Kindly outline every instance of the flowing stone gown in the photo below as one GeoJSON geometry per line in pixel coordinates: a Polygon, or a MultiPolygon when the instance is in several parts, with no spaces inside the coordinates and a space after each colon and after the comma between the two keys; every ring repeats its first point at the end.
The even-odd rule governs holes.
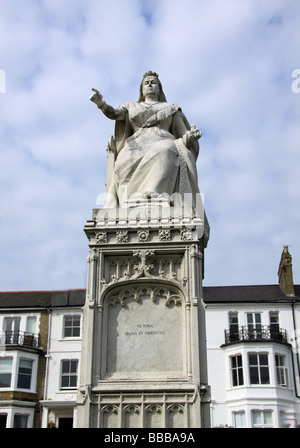
{"type": "Polygon", "coordinates": [[[147,197],[155,197],[159,195],[172,196],[178,201],[176,193],[182,198],[185,193],[199,194],[196,167],[196,162],[199,150],[198,142],[196,141],[188,148],[184,145],[183,136],[190,126],[186,118],[178,106],[165,102],[159,102],[152,105],[142,102],[135,102],[131,101],[121,105],[126,111],[125,120],[116,120],[115,135],[116,159],[107,193],[105,208],[113,208],[126,206],[128,199],[147,197]]]}

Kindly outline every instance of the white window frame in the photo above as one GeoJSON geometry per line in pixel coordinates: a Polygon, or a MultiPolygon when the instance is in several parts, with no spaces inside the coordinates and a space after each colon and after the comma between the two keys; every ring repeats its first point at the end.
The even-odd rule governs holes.
{"type": "Polygon", "coordinates": [[[251,386],[256,386],[263,385],[261,386],[269,385],[271,380],[270,373],[270,363],[269,359],[270,357],[268,352],[248,352],[248,360],[249,378],[249,382],[251,386]],[[257,368],[258,376],[258,383],[255,383],[251,382],[251,368],[257,368]],[[262,382],[262,369],[267,367],[268,371],[268,382],[262,382]],[[255,364],[250,364],[250,358],[251,354],[256,356],[257,363],[255,364]],[[261,360],[260,357],[262,356],[267,356],[267,364],[261,364],[261,360]]]}
{"type": "Polygon", "coordinates": [[[30,418],[30,414],[18,412],[15,412],[13,416],[13,427],[16,428],[29,428],[30,418]],[[24,426],[17,427],[19,426],[15,426],[15,421],[16,417],[26,418],[26,426],[22,427],[24,426]]]}
{"type": "Polygon", "coordinates": [[[261,331],[262,329],[262,323],[261,314],[263,313],[257,312],[246,312],[246,316],[247,326],[248,331],[256,330],[257,331],[261,331]],[[250,318],[251,315],[251,319],[248,318],[250,318]]]}
{"type": "Polygon", "coordinates": [[[19,316],[5,316],[3,320],[3,331],[9,331],[13,332],[15,331],[20,331],[21,325],[21,317],[19,316]],[[11,328],[10,330],[7,329],[7,327],[8,321],[12,321],[11,328]],[[17,330],[16,329],[15,327],[17,327],[17,330]],[[18,324],[18,325],[15,324],[19,323],[18,324]]]}
{"type": "Polygon", "coordinates": [[[233,427],[236,428],[245,428],[246,426],[246,415],[245,410],[241,410],[239,411],[233,411],[232,414],[233,427]],[[238,416],[241,420],[243,424],[241,425],[237,425],[237,421],[236,419],[238,416]]]}
{"type": "Polygon", "coordinates": [[[276,333],[280,331],[279,313],[279,311],[270,311],[269,314],[269,319],[270,331],[272,332],[276,332],[276,333]],[[273,331],[272,329],[273,326],[273,331]]]}
{"type": "Polygon", "coordinates": [[[289,387],[289,380],[288,369],[286,363],[287,359],[285,355],[279,353],[275,353],[274,362],[275,362],[276,376],[276,382],[278,386],[287,387],[289,387]],[[277,360],[281,361],[280,362],[280,365],[278,365],[277,360]],[[283,381],[279,380],[283,378],[283,381]]]}
{"type": "Polygon", "coordinates": [[[273,428],[274,426],[274,413],[272,409],[266,409],[262,410],[258,409],[252,409],[251,412],[251,419],[252,427],[255,428],[273,428]],[[262,418],[262,422],[258,424],[255,424],[254,421],[254,415],[255,413],[259,413],[262,418]],[[266,419],[265,419],[267,412],[268,414],[270,413],[271,415],[272,423],[266,423],[266,419]]]}
{"type": "Polygon", "coordinates": [[[76,389],[78,385],[79,373],[79,360],[77,359],[63,359],[61,360],[60,371],[60,390],[72,390],[76,389]],[[63,381],[63,378],[66,377],[70,378],[71,376],[75,376],[70,374],[72,373],[69,368],[69,370],[68,375],[66,372],[64,375],[63,370],[63,363],[66,362],[70,362],[68,363],[74,362],[78,363],[76,365],[76,385],[74,386],[64,386],[62,385],[63,381]]]}
{"type": "Polygon", "coordinates": [[[239,329],[239,319],[238,312],[229,312],[228,314],[228,318],[229,330],[231,334],[231,328],[232,326],[236,326],[237,330],[238,333],[239,329]],[[231,318],[236,318],[236,322],[234,323],[231,322],[231,318]]]}
{"type": "Polygon", "coordinates": [[[241,386],[244,386],[245,382],[244,373],[243,362],[243,358],[242,354],[238,353],[238,354],[231,355],[229,358],[230,365],[231,379],[231,386],[234,388],[241,386]],[[241,365],[238,365],[238,359],[239,357],[241,361],[241,365]],[[233,359],[235,359],[236,363],[236,364],[233,368],[233,359]],[[240,372],[242,372],[242,381],[240,381],[240,372]],[[234,384],[234,375],[236,378],[237,384],[234,384]]]}
{"type": "MultiPolygon", "coordinates": [[[[34,360],[29,358],[21,357],[20,357],[18,361],[18,368],[16,374],[17,378],[16,379],[16,385],[17,390],[22,390],[31,391],[32,389],[33,380],[34,364],[34,360]],[[30,387],[20,387],[19,384],[20,376],[24,376],[25,374],[25,377],[30,377],[30,387]],[[31,363],[31,367],[30,374],[23,372],[22,373],[20,372],[22,361],[29,362],[31,363]]],[[[24,369],[24,365],[22,368],[24,369]]]]}
{"type": "Polygon", "coordinates": [[[81,338],[81,315],[79,314],[67,314],[63,316],[63,338],[66,339],[77,339],[81,338]],[[79,328],[79,335],[75,335],[75,337],[73,334],[69,335],[66,335],[66,329],[69,328],[70,328],[72,334],[74,330],[75,329],[79,328]],[[72,319],[72,326],[66,326],[66,320],[68,319],[72,319]],[[73,320],[75,318],[79,319],[79,325],[76,325],[75,327],[73,320]]]}
{"type": "Polygon", "coordinates": [[[12,356],[3,356],[5,357],[1,357],[0,360],[7,359],[5,360],[10,360],[11,362],[10,370],[8,370],[0,373],[9,374],[10,374],[10,384],[11,385],[7,386],[0,387],[0,392],[6,390],[10,389],[12,388],[13,380],[13,373],[14,369],[13,368],[14,360],[12,356]]]}
{"type": "Polygon", "coordinates": [[[37,316],[33,315],[28,315],[26,318],[26,328],[25,333],[32,334],[37,334],[37,325],[38,321],[37,316]],[[31,327],[32,323],[29,325],[30,322],[33,322],[34,320],[34,330],[33,332],[31,327]]]}

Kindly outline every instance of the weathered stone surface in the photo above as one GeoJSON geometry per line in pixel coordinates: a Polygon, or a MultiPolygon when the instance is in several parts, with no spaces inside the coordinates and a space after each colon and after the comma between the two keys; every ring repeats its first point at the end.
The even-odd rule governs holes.
{"type": "Polygon", "coordinates": [[[154,378],[154,377],[183,376],[183,336],[182,297],[181,292],[162,286],[158,287],[147,285],[142,285],[134,287],[124,287],[115,292],[106,300],[107,314],[107,365],[105,377],[139,378],[143,377],[154,378]]]}

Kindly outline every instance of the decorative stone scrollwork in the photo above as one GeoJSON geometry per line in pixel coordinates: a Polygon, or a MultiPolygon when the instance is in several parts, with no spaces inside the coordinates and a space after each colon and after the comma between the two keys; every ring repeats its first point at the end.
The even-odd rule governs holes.
{"type": "Polygon", "coordinates": [[[191,240],[193,239],[193,235],[192,233],[193,229],[189,229],[184,227],[185,228],[182,228],[180,232],[181,240],[191,240]]]}
{"type": "Polygon", "coordinates": [[[160,299],[165,299],[165,306],[170,306],[172,302],[176,306],[180,306],[182,303],[182,296],[176,291],[163,286],[160,287],[142,286],[141,287],[119,288],[109,297],[107,301],[108,305],[116,306],[119,303],[122,307],[126,307],[126,300],[131,299],[139,303],[141,297],[148,296],[153,303],[160,299]]]}
{"type": "Polygon", "coordinates": [[[107,232],[100,232],[96,233],[95,237],[96,243],[100,244],[104,244],[107,243],[107,232]]]}
{"type": "Polygon", "coordinates": [[[128,231],[119,231],[117,232],[116,233],[116,238],[118,243],[124,243],[128,242],[128,231]]]}
{"type": "Polygon", "coordinates": [[[133,277],[133,278],[137,278],[142,276],[143,275],[147,277],[149,277],[149,273],[153,268],[154,267],[152,263],[151,264],[147,263],[147,258],[154,255],[154,251],[152,250],[140,250],[133,252],[133,257],[139,257],[141,261],[139,265],[134,265],[134,269],[136,273],[133,277]]]}
{"type": "Polygon", "coordinates": [[[167,412],[169,423],[171,427],[185,427],[185,410],[184,405],[178,404],[172,404],[167,407],[167,412]]]}
{"type": "Polygon", "coordinates": [[[147,413],[152,413],[152,414],[156,413],[161,414],[162,412],[162,406],[157,404],[153,404],[146,406],[145,410],[146,412],[147,413]]]}
{"type": "Polygon", "coordinates": [[[124,414],[125,426],[126,428],[139,427],[141,424],[141,420],[140,422],[141,416],[141,406],[133,404],[129,404],[129,405],[124,406],[123,412],[124,414]]]}
{"type": "Polygon", "coordinates": [[[185,268],[183,262],[183,256],[178,254],[164,255],[156,254],[155,250],[145,249],[140,249],[132,252],[132,255],[118,256],[111,256],[107,257],[106,267],[102,281],[101,279],[103,289],[114,283],[137,279],[138,278],[147,278],[170,281],[185,286],[187,281],[185,274],[185,268]]]}
{"type": "Polygon", "coordinates": [[[108,427],[114,427],[118,426],[119,406],[117,405],[109,404],[101,407],[102,421],[102,426],[107,428],[108,427]]]}
{"type": "Polygon", "coordinates": [[[137,233],[138,238],[139,242],[145,242],[149,241],[149,237],[150,235],[149,231],[144,229],[145,230],[139,230],[137,233]]]}
{"type": "Polygon", "coordinates": [[[168,229],[161,229],[163,230],[159,230],[158,235],[160,241],[170,241],[171,237],[171,231],[168,229]]]}
{"type": "Polygon", "coordinates": [[[119,406],[112,405],[108,404],[110,405],[106,405],[102,407],[102,413],[106,413],[113,414],[117,415],[119,410],[118,407],[119,406]]]}
{"type": "Polygon", "coordinates": [[[161,405],[157,404],[151,404],[147,406],[146,405],[145,410],[147,425],[148,428],[157,427],[162,427],[163,425],[163,409],[161,405]]]}
{"type": "Polygon", "coordinates": [[[139,415],[141,413],[141,409],[140,406],[136,405],[126,405],[124,408],[124,413],[128,413],[132,414],[134,413],[139,415]]]}

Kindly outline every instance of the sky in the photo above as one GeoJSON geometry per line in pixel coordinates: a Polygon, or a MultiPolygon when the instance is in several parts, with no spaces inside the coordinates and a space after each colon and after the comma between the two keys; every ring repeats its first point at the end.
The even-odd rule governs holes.
{"type": "Polygon", "coordinates": [[[205,286],[276,284],[279,261],[284,245],[288,245],[293,259],[294,282],[300,284],[300,2],[295,0],[5,0],[0,0],[0,291],[51,290],[82,288],[86,287],[88,241],[82,229],[97,205],[97,197],[105,191],[107,141],[113,133],[114,123],[105,117],[89,99],[91,88],[99,89],[107,103],[116,106],[137,98],[140,81],[145,71],[152,70],[159,74],[167,100],[180,106],[190,122],[201,129],[200,152],[197,164],[200,191],[204,194],[205,206],[211,230],[210,238],[205,254],[205,286]]]}

